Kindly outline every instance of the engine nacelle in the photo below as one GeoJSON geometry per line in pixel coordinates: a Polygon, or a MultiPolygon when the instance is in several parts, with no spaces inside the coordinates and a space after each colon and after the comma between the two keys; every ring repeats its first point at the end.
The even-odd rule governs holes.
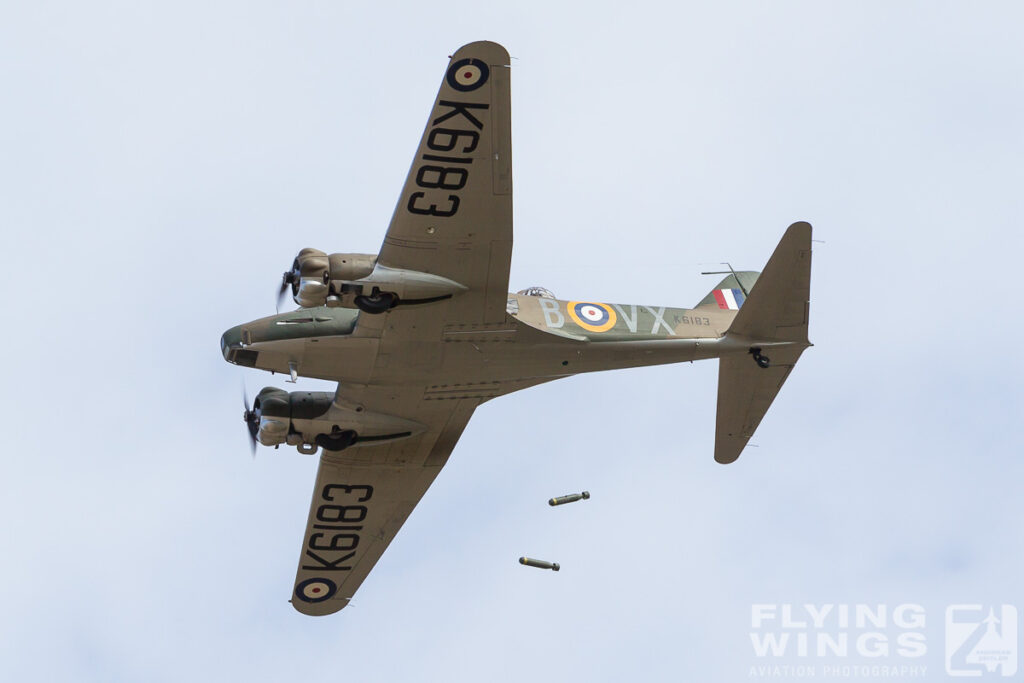
{"type": "Polygon", "coordinates": [[[331,291],[331,281],[341,282],[357,280],[367,276],[373,271],[377,257],[365,254],[334,254],[328,255],[321,251],[310,248],[302,249],[294,260],[291,270],[285,274],[285,281],[291,285],[294,300],[301,306],[306,307],[321,306],[328,302],[331,291]]]}
{"type": "Polygon", "coordinates": [[[284,284],[290,284],[295,302],[302,307],[320,306],[357,308],[369,313],[383,313],[399,303],[410,304],[427,303],[447,298],[467,289],[463,285],[438,275],[378,265],[375,255],[341,253],[328,255],[316,249],[307,248],[300,251],[293,262],[292,269],[284,274],[284,284]]]}
{"type": "Polygon", "coordinates": [[[329,261],[330,281],[356,281],[364,278],[372,273],[376,265],[376,256],[365,254],[335,253],[328,256],[329,261]]]}
{"type": "Polygon", "coordinates": [[[298,447],[301,452],[313,453],[318,446],[330,451],[339,451],[362,442],[378,442],[407,437],[425,430],[423,424],[395,416],[365,411],[361,406],[347,406],[336,403],[334,394],[327,392],[290,392],[267,386],[256,395],[251,412],[247,412],[247,420],[252,420],[256,441],[267,446],[277,446],[285,443],[298,447]]]}

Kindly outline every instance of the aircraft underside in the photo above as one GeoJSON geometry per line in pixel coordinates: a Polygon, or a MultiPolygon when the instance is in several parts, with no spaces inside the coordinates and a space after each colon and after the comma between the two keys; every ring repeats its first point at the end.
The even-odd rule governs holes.
{"type": "Polygon", "coordinates": [[[287,391],[273,386],[262,389],[243,413],[253,447],[290,445],[307,454],[320,453],[320,461],[291,602],[302,614],[325,615],[345,607],[447,460],[475,410],[483,402],[517,390],[580,373],[719,358],[719,385],[714,459],[723,464],[736,461],[804,349],[808,347],[811,225],[800,222],[789,227],[762,273],[732,270],[701,302],[691,309],[559,300],[542,288],[507,293],[513,241],[509,55],[500,45],[484,41],[463,46],[451,58],[378,255],[300,250],[282,277],[279,299],[290,292],[299,309],[232,327],[220,339],[224,359],[237,365],[276,373],[293,382],[300,376],[338,382],[336,392],[287,391]]]}

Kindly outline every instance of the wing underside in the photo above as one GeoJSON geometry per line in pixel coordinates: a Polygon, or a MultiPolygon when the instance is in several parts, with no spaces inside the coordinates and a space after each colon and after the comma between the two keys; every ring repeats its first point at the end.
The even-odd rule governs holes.
{"type": "Polygon", "coordinates": [[[439,275],[465,288],[449,299],[404,301],[384,315],[360,315],[355,335],[369,338],[375,349],[373,366],[361,387],[339,386],[337,400],[364,405],[367,410],[398,416],[427,426],[427,431],[401,440],[356,446],[321,457],[291,603],[300,613],[323,616],[345,607],[443,467],[477,404],[497,393],[466,390],[459,380],[446,380],[442,371],[445,330],[474,333],[504,325],[512,244],[512,199],[509,55],[502,46],[484,41],[463,46],[451,58],[378,257],[378,265],[392,270],[439,275]],[[449,396],[449,383],[459,388],[458,396],[449,396]]]}
{"type": "Polygon", "coordinates": [[[504,319],[512,245],[512,194],[509,55],[503,47],[485,40],[463,46],[451,58],[378,257],[380,265],[444,276],[468,289],[450,302],[448,320],[470,323],[502,323],[504,319]]]}
{"type": "Polygon", "coordinates": [[[324,615],[335,612],[346,606],[442,468],[479,401],[474,398],[451,402],[446,416],[436,420],[436,427],[423,434],[386,444],[359,446],[337,453],[324,452],[321,457],[292,598],[293,606],[300,612],[310,615],[324,615]]]}

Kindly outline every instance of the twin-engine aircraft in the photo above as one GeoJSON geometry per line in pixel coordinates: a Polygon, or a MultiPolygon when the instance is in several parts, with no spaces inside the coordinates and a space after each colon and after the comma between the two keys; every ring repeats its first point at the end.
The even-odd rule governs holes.
{"type": "Polygon", "coordinates": [[[763,272],[730,272],[707,297],[692,309],[559,300],[542,287],[507,293],[513,240],[509,54],[493,42],[475,42],[460,49],[451,58],[379,255],[327,253],[302,249],[281,282],[301,308],[230,328],[220,341],[225,359],[240,366],[339,382],[336,392],[291,392],[269,387],[261,390],[244,416],[255,444],[295,446],[301,453],[322,453],[291,603],[302,614],[324,615],[344,608],[444,465],[477,406],[495,397],[578,373],[720,358],[715,460],[728,464],[738,457],[808,343],[807,335],[812,226],[802,221],[789,226],[763,272]]]}

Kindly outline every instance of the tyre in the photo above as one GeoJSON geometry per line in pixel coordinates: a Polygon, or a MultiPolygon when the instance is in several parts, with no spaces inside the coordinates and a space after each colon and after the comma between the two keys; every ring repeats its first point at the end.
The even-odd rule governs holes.
{"type": "Polygon", "coordinates": [[[397,297],[393,294],[389,293],[379,293],[371,296],[359,296],[355,297],[354,302],[359,309],[369,314],[381,314],[386,312],[396,305],[397,301],[397,297]]]}
{"type": "Polygon", "coordinates": [[[321,434],[316,437],[316,443],[326,451],[341,451],[355,443],[357,436],[356,432],[351,430],[347,430],[329,434],[321,434]]]}

